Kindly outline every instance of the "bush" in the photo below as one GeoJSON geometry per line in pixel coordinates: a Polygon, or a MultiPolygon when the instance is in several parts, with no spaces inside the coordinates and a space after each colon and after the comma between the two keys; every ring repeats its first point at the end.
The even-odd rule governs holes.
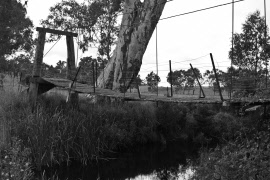
{"type": "Polygon", "coordinates": [[[158,129],[159,133],[165,136],[165,139],[170,140],[176,139],[180,137],[185,127],[186,122],[186,118],[188,110],[189,109],[185,106],[181,104],[164,103],[160,103],[158,107],[157,112],[158,129]]]}
{"type": "Polygon", "coordinates": [[[262,179],[260,180],[270,179],[270,125],[267,129],[262,131],[256,132],[256,129],[251,130],[243,129],[237,134],[237,138],[234,140],[232,140],[227,143],[212,150],[206,150],[202,151],[199,164],[195,169],[195,173],[193,179],[226,179],[230,180],[247,179],[262,179]]]}
{"type": "Polygon", "coordinates": [[[0,165],[0,179],[3,180],[29,180],[33,178],[33,173],[31,163],[31,159],[30,157],[31,153],[30,149],[23,146],[22,141],[17,138],[12,138],[11,144],[10,146],[6,148],[1,150],[0,165]]]}
{"type": "Polygon", "coordinates": [[[222,112],[218,112],[220,113],[215,114],[212,119],[212,136],[216,137],[220,142],[224,140],[227,141],[233,139],[236,132],[240,129],[241,125],[241,122],[235,118],[235,117],[230,114],[222,112]]]}

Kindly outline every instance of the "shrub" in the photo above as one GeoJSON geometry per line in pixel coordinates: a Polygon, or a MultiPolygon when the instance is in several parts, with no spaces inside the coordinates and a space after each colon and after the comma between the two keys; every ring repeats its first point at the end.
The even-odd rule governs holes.
{"type": "Polygon", "coordinates": [[[235,133],[239,130],[241,126],[241,122],[235,118],[235,117],[230,114],[222,112],[218,112],[220,113],[215,114],[212,119],[212,136],[216,137],[219,141],[223,141],[224,140],[226,141],[234,138],[235,133]]]}
{"type": "Polygon", "coordinates": [[[247,179],[270,179],[270,126],[267,130],[253,133],[255,130],[243,130],[239,132],[236,139],[216,148],[212,150],[205,150],[201,152],[201,156],[199,164],[195,169],[195,173],[193,179],[226,179],[230,180],[247,179]]]}
{"type": "Polygon", "coordinates": [[[165,136],[165,139],[170,140],[176,139],[180,137],[183,130],[185,128],[186,120],[188,109],[187,107],[181,104],[164,103],[160,103],[157,110],[158,132],[165,136]]]}
{"type": "Polygon", "coordinates": [[[28,180],[32,179],[34,174],[32,170],[31,162],[31,158],[30,157],[31,153],[30,149],[23,146],[22,141],[17,138],[12,138],[11,144],[10,146],[6,148],[1,150],[0,163],[0,179],[3,180],[23,180],[27,179],[28,180]]]}

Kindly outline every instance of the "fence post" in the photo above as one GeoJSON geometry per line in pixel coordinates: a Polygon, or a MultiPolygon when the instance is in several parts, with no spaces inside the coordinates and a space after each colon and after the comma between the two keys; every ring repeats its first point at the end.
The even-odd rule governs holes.
{"type": "Polygon", "coordinates": [[[98,84],[97,82],[98,76],[98,64],[96,60],[95,65],[95,71],[96,69],[95,74],[96,72],[95,76],[96,80],[95,78],[96,86],[97,88],[98,84]]]}
{"type": "Polygon", "coordinates": [[[93,82],[94,94],[95,92],[95,69],[94,62],[92,62],[92,66],[93,76],[93,82]]]}
{"type": "MultiPolygon", "coordinates": [[[[191,68],[196,79],[199,85],[200,89],[200,93],[199,94],[200,98],[205,98],[205,94],[202,87],[196,74],[194,69],[193,68],[192,64],[190,63],[191,68]],[[203,97],[201,97],[201,96],[201,91],[203,95],[203,97]]],[[[194,95],[194,90],[193,93],[194,95]]]]}
{"type": "Polygon", "coordinates": [[[37,81],[41,74],[41,70],[43,59],[43,55],[45,43],[46,32],[44,31],[39,31],[39,32],[36,49],[35,57],[33,65],[34,65],[32,77],[34,79],[30,81],[29,94],[29,99],[32,107],[32,111],[33,111],[36,104],[38,93],[38,88],[39,84],[37,81]]]}
{"type": "Polygon", "coordinates": [[[171,64],[171,60],[169,60],[170,76],[171,86],[171,97],[173,97],[173,93],[172,84],[172,75],[171,64]]]}
{"type": "Polygon", "coordinates": [[[68,36],[67,34],[66,38],[67,52],[67,71],[66,78],[70,80],[72,80],[74,78],[75,72],[76,71],[75,68],[75,54],[74,45],[73,36],[68,36]]]}
{"type": "Polygon", "coordinates": [[[78,105],[79,101],[79,97],[77,92],[71,92],[72,89],[75,81],[76,81],[76,79],[81,68],[81,67],[80,65],[72,82],[72,84],[71,82],[69,89],[70,87],[69,92],[66,102],[70,102],[76,106],[78,105]]]}
{"type": "Polygon", "coordinates": [[[218,78],[216,71],[216,70],[213,58],[212,53],[210,53],[210,55],[212,63],[213,68],[215,75],[216,81],[218,88],[221,100],[222,101],[224,101],[221,90],[218,78]]]}
{"type": "Polygon", "coordinates": [[[141,99],[141,95],[139,86],[137,78],[135,78],[136,83],[137,87],[138,94],[140,99],[141,99]]]}

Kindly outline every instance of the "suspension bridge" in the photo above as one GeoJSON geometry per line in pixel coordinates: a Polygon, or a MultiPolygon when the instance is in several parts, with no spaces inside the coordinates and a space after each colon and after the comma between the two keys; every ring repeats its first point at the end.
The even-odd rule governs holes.
{"type": "MultiPolygon", "coordinates": [[[[216,97],[205,95],[204,90],[198,79],[198,75],[196,75],[194,68],[201,68],[196,65],[193,69],[191,62],[189,64],[193,72],[193,76],[199,87],[199,96],[180,96],[176,94],[173,95],[173,87],[167,88],[167,95],[159,95],[157,89],[157,94],[141,93],[137,84],[138,93],[123,93],[112,91],[112,90],[95,87],[95,83],[92,85],[76,82],[76,78],[78,71],[75,73],[76,69],[75,64],[75,55],[73,37],[78,37],[77,33],[55,30],[47,28],[39,28],[35,29],[39,32],[34,65],[33,75],[30,81],[30,99],[36,101],[38,95],[46,92],[55,87],[59,87],[73,93],[81,93],[120,99],[124,101],[147,101],[160,102],[183,103],[215,104],[230,105],[234,104],[235,105],[247,104],[254,105],[266,105],[270,103],[270,99],[257,97],[251,97],[232,98],[232,96],[224,97],[215,66],[215,63],[211,54],[210,53],[211,60],[207,66],[212,67],[214,72],[216,85],[217,85],[218,96],[216,97]],[[66,36],[67,52],[67,70],[66,79],[42,77],[40,77],[41,68],[43,59],[43,55],[46,33],[51,33],[66,36]]],[[[232,84],[236,84],[238,83],[237,79],[234,79],[231,74],[231,77],[226,77],[231,79],[230,94],[234,90],[241,90],[245,86],[246,91],[255,89],[245,84],[238,84],[234,88],[232,84]]],[[[172,75],[171,60],[169,66],[168,73],[172,75]]],[[[232,4],[233,9],[232,13],[234,14],[234,0],[232,3],[222,4],[225,5],[232,4]]],[[[158,60],[156,64],[158,75],[158,60]]],[[[254,77],[251,81],[258,81],[254,77]]],[[[234,17],[233,15],[232,23],[234,24],[234,17]]],[[[214,6],[213,9],[220,6],[214,6]]],[[[209,8],[199,10],[208,10],[209,8]]],[[[232,28],[232,37],[234,32],[232,28]]],[[[244,74],[241,78],[245,78],[244,74]]],[[[267,88],[267,80],[266,82],[266,90],[267,88]]],[[[182,15],[189,14],[190,13],[186,13],[182,15]]],[[[177,63],[183,63],[182,61],[177,63]]],[[[168,77],[172,79],[172,76],[168,77]]],[[[241,0],[236,2],[243,1],[241,0]]],[[[193,13],[198,11],[194,11],[193,13]]],[[[156,35],[157,37],[157,30],[156,35]]]]}

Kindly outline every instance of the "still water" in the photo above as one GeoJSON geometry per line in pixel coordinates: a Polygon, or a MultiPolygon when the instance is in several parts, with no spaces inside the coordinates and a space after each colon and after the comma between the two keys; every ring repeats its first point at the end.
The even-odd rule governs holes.
{"type": "MultiPolygon", "coordinates": [[[[136,180],[153,180],[177,179],[182,180],[187,179],[192,175],[193,171],[191,166],[192,162],[196,157],[196,153],[189,147],[183,143],[172,143],[174,144],[169,144],[165,147],[157,147],[159,146],[151,147],[145,147],[137,148],[131,153],[126,153],[116,154],[112,155],[112,159],[108,160],[99,160],[98,162],[91,165],[82,167],[78,164],[74,164],[67,168],[62,167],[57,170],[57,172],[59,179],[67,180],[95,180],[99,179],[101,180],[105,179],[136,180]]],[[[56,172],[50,172],[54,174],[56,172]]]]}

